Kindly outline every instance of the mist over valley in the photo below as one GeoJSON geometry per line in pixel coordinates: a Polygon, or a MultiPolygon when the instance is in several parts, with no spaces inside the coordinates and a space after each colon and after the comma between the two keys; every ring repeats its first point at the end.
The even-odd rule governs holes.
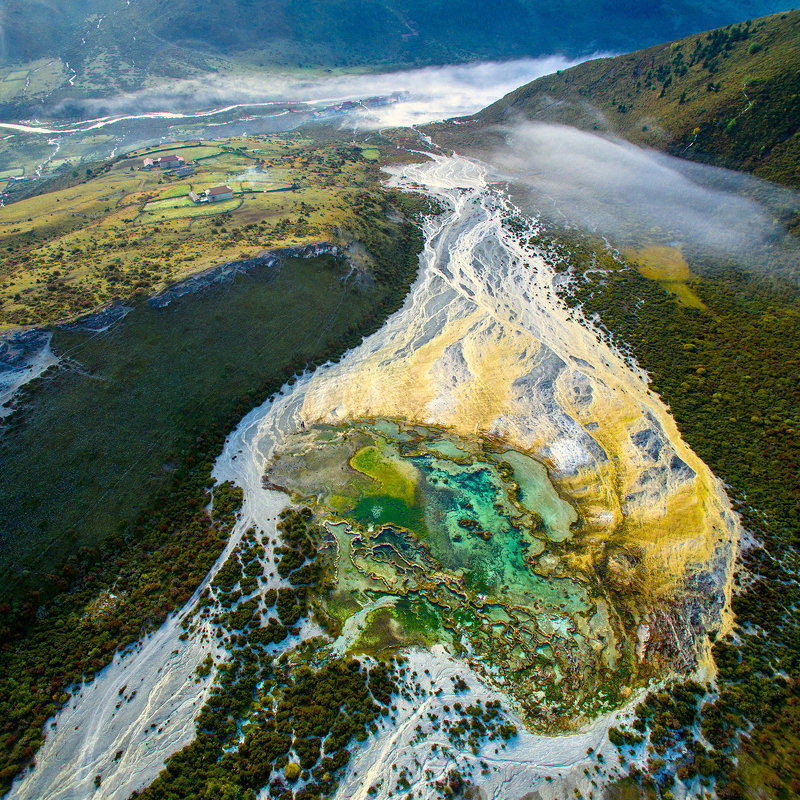
{"type": "Polygon", "coordinates": [[[768,3],[606,5],[364,0],[199,2],[8,0],[0,12],[0,791],[9,799],[390,800],[397,798],[484,800],[789,800],[800,792],[797,752],[800,464],[799,13],[768,3]]]}

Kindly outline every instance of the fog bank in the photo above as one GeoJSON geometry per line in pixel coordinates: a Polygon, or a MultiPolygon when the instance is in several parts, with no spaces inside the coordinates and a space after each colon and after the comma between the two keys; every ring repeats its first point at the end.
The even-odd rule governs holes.
{"type": "Polygon", "coordinates": [[[69,117],[91,122],[110,117],[157,113],[179,115],[192,112],[289,104],[306,104],[323,107],[349,101],[359,102],[369,98],[394,96],[389,105],[362,107],[361,119],[364,125],[406,125],[437,120],[476,112],[519,86],[579,62],[557,55],[547,57],[500,62],[482,62],[381,73],[336,75],[332,74],[301,75],[256,73],[235,75],[207,74],[195,78],[162,83],[113,97],[62,102],[49,110],[48,115],[54,119],[69,117]]]}
{"type": "Polygon", "coordinates": [[[499,176],[528,192],[530,201],[547,215],[623,242],[644,237],[675,245],[684,245],[749,262],[754,252],[777,246],[796,250],[796,242],[788,240],[782,220],[800,211],[800,197],[791,191],[744,174],[677,159],[662,153],[564,126],[540,123],[522,123],[506,131],[506,145],[493,151],[488,158],[499,176]]]}

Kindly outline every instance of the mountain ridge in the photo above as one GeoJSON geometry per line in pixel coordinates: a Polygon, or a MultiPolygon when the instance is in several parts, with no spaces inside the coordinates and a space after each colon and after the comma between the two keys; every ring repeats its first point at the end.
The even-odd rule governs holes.
{"type": "MultiPolygon", "coordinates": [[[[28,64],[39,59],[56,57],[76,73],[67,86],[68,71],[52,99],[126,90],[153,76],[184,77],[238,64],[253,67],[309,68],[404,67],[482,60],[504,60],[561,53],[571,57],[612,50],[629,50],[658,40],[666,29],[679,35],[750,15],[780,10],[784,5],[776,0],[729,0],[712,11],[695,0],[681,0],[672,6],[661,1],[646,11],[632,3],[560,3],[543,7],[530,0],[498,0],[488,15],[483,0],[467,0],[457,5],[451,0],[331,0],[301,4],[293,0],[175,0],[166,8],[155,0],[91,0],[77,8],[65,0],[7,0],[0,19],[0,66],[28,64]]],[[[31,99],[32,89],[22,99],[31,99]]]]}
{"type": "MultiPolygon", "coordinates": [[[[623,55],[591,60],[520,87],[474,116],[459,121],[458,137],[471,128],[472,136],[493,126],[529,120],[560,123],[587,130],[618,136],[638,145],[660,149],[673,155],[743,171],[796,188],[800,185],[800,11],[792,11],[721,28],[623,55]]],[[[451,125],[432,126],[443,143],[454,141],[456,135],[451,125]]]]}

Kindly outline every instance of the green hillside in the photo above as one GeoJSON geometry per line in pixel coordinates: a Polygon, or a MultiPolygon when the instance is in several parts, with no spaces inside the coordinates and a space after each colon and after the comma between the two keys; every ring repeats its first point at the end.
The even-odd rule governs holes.
{"type": "Polygon", "coordinates": [[[64,0],[5,0],[0,21],[0,103],[22,106],[134,90],[146,80],[192,76],[237,68],[315,68],[408,66],[492,59],[501,60],[548,54],[582,55],[600,51],[627,51],[659,40],[666,32],[675,37],[753,15],[785,9],[785,0],[727,0],[711,7],[696,0],[655,3],[564,1],[543,4],[528,0],[395,0],[218,0],[175,0],[166,6],[156,0],[92,0],[80,4],[64,0]],[[41,79],[43,66],[60,74],[58,89],[41,79]]]}
{"type": "Polygon", "coordinates": [[[558,122],[586,129],[613,133],[635,143],[665,150],[675,155],[751,172],[763,178],[800,187],[800,11],[794,11],[729,26],[621,56],[594,60],[537,80],[511,93],[476,116],[477,123],[507,123],[522,119],[558,122]]]}

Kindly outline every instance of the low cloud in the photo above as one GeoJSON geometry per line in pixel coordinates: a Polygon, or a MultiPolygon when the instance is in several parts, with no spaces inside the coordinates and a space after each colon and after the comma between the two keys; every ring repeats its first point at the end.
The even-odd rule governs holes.
{"type": "Polygon", "coordinates": [[[180,115],[241,107],[243,113],[276,104],[305,104],[317,108],[370,98],[395,96],[395,101],[387,105],[356,109],[349,119],[360,127],[398,126],[429,122],[475,112],[523,84],[578,63],[559,56],[503,62],[487,62],[380,73],[339,75],[321,75],[311,78],[277,74],[254,73],[248,76],[215,74],[156,85],[138,91],[105,98],[63,102],[50,110],[51,119],[67,117],[89,121],[109,117],[149,114],[180,115]]]}
{"type": "Polygon", "coordinates": [[[800,198],[794,193],[743,174],[694,163],[565,126],[540,123],[523,123],[506,131],[506,145],[487,156],[499,177],[528,192],[530,201],[547,215],[596,232],[618,241],[658,240],[734,258],[741,263],[751,263],[755,254],[779,245],[797,251],[780,221],[800,212],[800,198]]]}

